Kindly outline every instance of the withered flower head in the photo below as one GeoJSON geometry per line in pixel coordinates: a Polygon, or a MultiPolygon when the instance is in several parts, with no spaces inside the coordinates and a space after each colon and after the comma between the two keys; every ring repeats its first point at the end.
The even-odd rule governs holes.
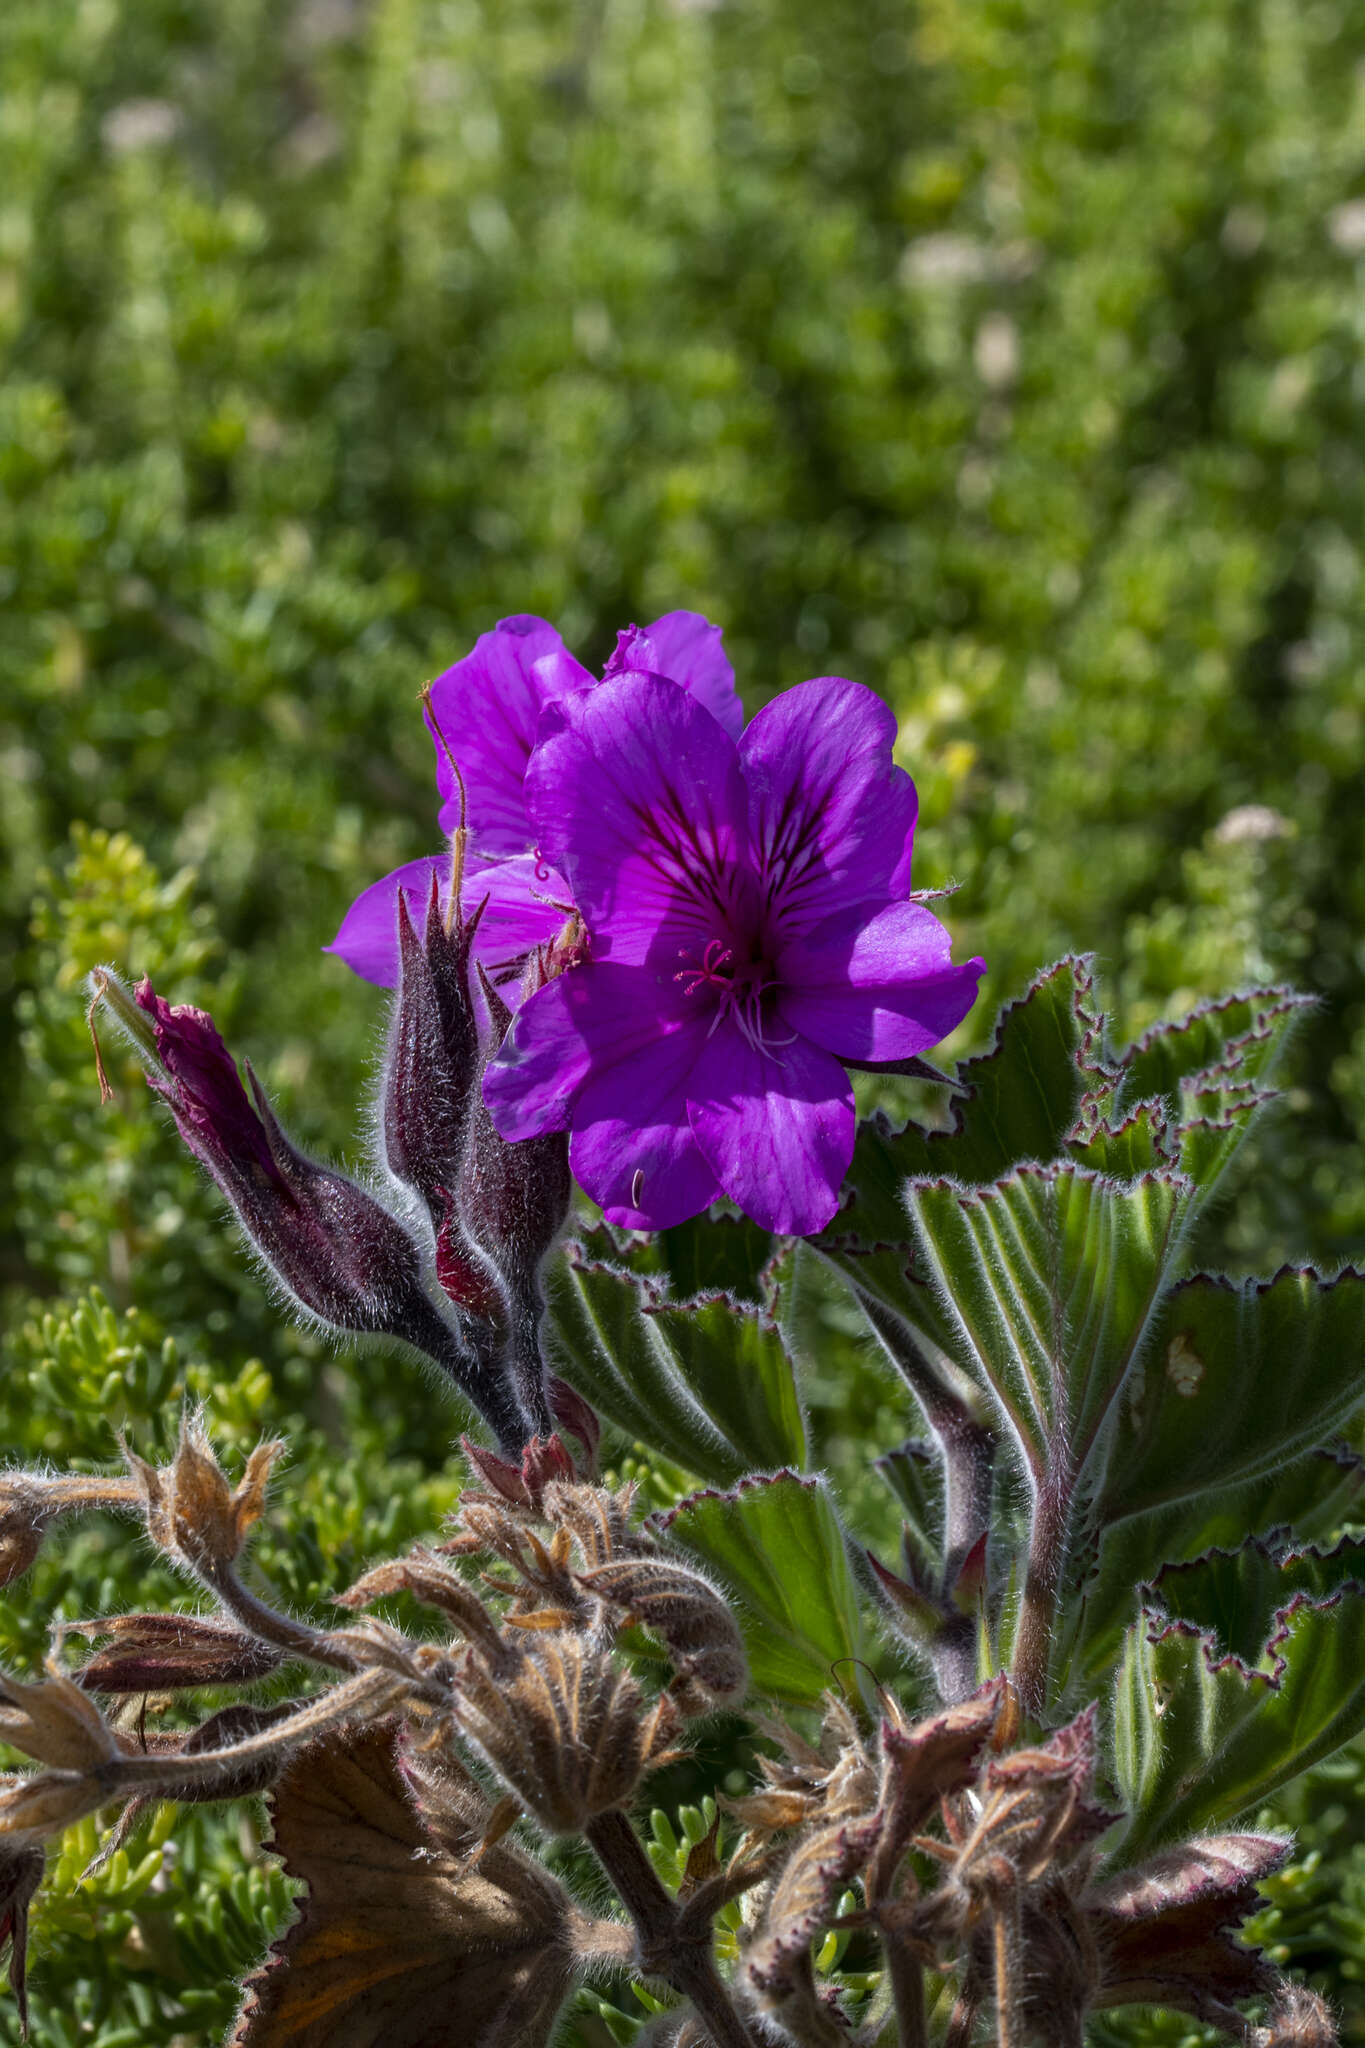
{"type": "Polygon", "coordinates": [[[38,1761],[64,1771],[87,1771],[119,1755],[118,1741],[93,1701],[54,1664],[49,1662],[45,1679],[29,1684],[0,1673],[0,1738],[38,1761]]]}
{"type": "Polygon", "coordinates": [[[511,1664],[492,1669],[478,1652],[471,1653],[457,1684],[456,1719],[462,1732],[542,1828],[554,1835],[580,1832],[593,1815],[629,1804],[644,1773],[663,1761],[676,1724],[676,1712],[665,1694],[649,1713],[638,1685],[605,1648],[576,1633],[557,1631],[536,1636],[511,1664]]]}
{"type": "Polygon", "coordinates": [[[4,1836],[6,1847],[37,1842],[57,1834],[106,1802],[110,1795],[107,1786],[93,1776],[72,1771],[47,1771],[7,1781],[0,1791],[0,1836],[4,1836]]]}
{"type": "Polygon", "coordinates": [[[550,1483],[545,1488],[542,1501],[543,1514],[557,1527],[568,1530],[577,1545],[585,1566],[590,1569],[605,1564],[613,1557],[636,1550],[640,1543],[639,1533],[630,1525],[634,1487],[628,1484],[613,1493],[599,1486],[582,1483],[550,1483]]]}
{"type": "Polygon", "coordinates": [[[1329,2008],[1321,1997],[1306,1986],[1285,1983],[1272,2002],[1263,2028],[1256,2029],[1250,2038],[1256,2048],[1338,2048],[1338,2033],[1329,2008]]]}
{"type": "Polygon", "coordinates": [[[216,1570],[231,1565],[239,1555],[248,1532],[264,1510],[266,1488],[271,1467],[284,1446],[279,1440],[259,1445],[249,1457],[242,1480],[235,1489],[231,1488],[208,1440],[201,1414],[190,1412],[183,1417],[177,1450],[169,1467],[157,1469],[128,1451],[129,1468],[142,1487],[148,1532],[163,1551],[189,1569],[211,1579],[216,1570]]]}
{"type": "Polygon", "coordinates": [[[626,1622],[642,1626],[664,1641],[677,1674],[671,1694],[683,1715],[705,1713],[720,1705],[738,1703],[747,1688],[748,1670],[739,1629],[731,1612],[715,1589],[699,1573],[666,1557],[639,1555],[619,1558],[578,1575],[578,1583],[626,1622]]]}

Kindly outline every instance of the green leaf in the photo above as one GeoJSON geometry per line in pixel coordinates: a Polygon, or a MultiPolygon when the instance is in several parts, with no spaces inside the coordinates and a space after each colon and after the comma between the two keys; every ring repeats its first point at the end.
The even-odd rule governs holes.
{"type": "Polygon", "coordinates": [[[695,1556],[733,1599],[745,1641],[755,1693],[796,1703],[812,1703],[838,1682],[840,1660],[866,1661],[873,1652],[839,1522],[823,1480],[786,1472],[744,1480],[732,1493],[698,1493],[654,1518],[652,1523],[695,1556]]]}
{"type": "Polygon", "coordinates": [[[1094,1117],[1084,1119],[1068,1140],[1067,1150],[1075,1163],[1112,1178],[1133,1179],[1150,1172],[1180,1165],[1179,1144],[1172,1139],[1164,1105],[1158,1098],[1137,1105],[1127,1116],[1114,1124],[1094,1117]]]}
{"type": "Polygon", "coordinates": [[[768,1306],[773,1284],[768,1270],[780,1241],[749,1218],[714,1209],[665,1230],[649,1234],[619,1231],[604,1223],[579,1232],[578,1242],[588,1259],[627,1269],[638,1277],[654,1279],[674,1302],[720,1293],[757,1307],[768,1306]]]}
{"type": "Polygon", "coordinates": [[[1098,1511],[1105,1522],[1273,1470],[1333,1432],[1365,1398],[1365,1276],[1349,1269],[1327,1282],[1308,1269],[1285,1269],[1271,1281],[1238,1283],[1199,1275],[1173,1288],[1157,1316],[1141,1384],[1123,1408],[1108,1455],[1108,1475],[1098,1511]]]}
{"type": "Polygon", "coordinates": [[[1261,1084],[1269,1074],[1297,1017],[1312,1000],[1277,986],[1254,990],[1196,1008],[1178,1022],[1158,1025],[1118,1056],[1113,1113],[1104,1112],[1099,1095],[1087,1098],[1071,1146],[1073,1156],[1104,1171],[1130,1174],[1155,1164],[1170,1164],[1189,1176],[1205,1202],[1237,1152],[1259,1110],[1275,1096],[1261,1084]],[[1157,1157],[1143,1159],[1149,1148],[1157,1157]]]}
{"type": "Polygon", "coordinates": [[[1023,1166],[992,1187],[965,1189],[943,1182],[917,1185],[910,1200],[926,1263],[958,1326],[957,1361],[988,1389],[1036,1475],[1055,1468],[1064,1456],[1074,1474],[1083,1468],[1087,1452],[1137,1353],[1176,1249],[1186,1184],[1179,1176],[1159,1172],[1122,1184],[1068,1163],[1047,1167],[1023,1166]]]}
{"type": "Polygon", "coordinates": [[[1261,1109],[1276,1099],[1276,1092],[1248,1085],[1183,1091],[1183,1119],[1175,1130],[1181,1168],[1198,1187],[1201,1204],[1207,1200],[1234,1157],[1261,1109]]]}
{"type": "Polygon", "coordinates": [[[1126,1518],[1093,1537],[1075,1572],[1075,1591],[1064,1605],[1064,1626],[1068,1631],[1064,1656],[1073,1674],[1090,1687],[1104,1682],[1120,1655],[1123,1635],[1138,1613],[1140,1588],[1169,1565],[1186,1563],[1216,1549],[1235,1548],[1250,1532],[1265,1538],[1278,1531],[1300,1544],[1335,1537],[1343,1525],[1359,1512],[1365,1492],[1365,1463],[1345,1450],[1319,1446],[1242,1484],[1193,1495],[1126,1518]]]}
{"type": "Polygon", "coordinates": [[[806,1464],[805,1431],[790,1357],[779,1327],[765,1312],[717,1297],[676,1305],[662,1300],[658,1287],[617,1267],[588,1260],[572,1246],[551,1274],[547,1336],[554,1368],[603,1415],[634,1438],[708,1482],[728,1486],[751,1470],[806,1464]]]}
{"type": "Polygon", "coordinates": [[[1252,1084],[1267,1077],[1294,1022],[1313,1005],[1313,999],[1281,985],[1254,989],[1200,1005],[1176,1022],[1159,1024],[1147,1032],[1121,1055],[1122,1079],[1118,1101],[1123,1108],[1155,1095],[1165,1098],[1173,1123],[1186,1119],[1186,1097],[1226,1083],[1252,1084]]]}
{"type": "MultiPolygon", "coordinates": [[[[1365,1725],[1365,1546],[1353,1542],[1326,1556],[1294,1554],[1276,1570],[1267,1552],[1237,1560],[1252,1575],[1257,1596],[1272,1603],[1271,1627],[1254,1663],[1222,1650],[1214,1629],[1148,1608],[1130,1630],[1115,1703],[1114,1760],[1119,1786],[1133,1816],[1123,1841],[1124,1860],[1131,1861],[1162,1839],[1194,1832],[1258,1806],[1283,1784],[1341,1746],[1365,1725]]],[[[1184,1568],[1182,1603],[1245,1633],[1225,1562],[1207,1562],[1201,1588],[1198,1564],[1184,1568]]]]}
{"type": "Polygon", "coordinates": [[[1261,1663],[1280,1610],[1300,1596],[1320,1600],[1332,1597],[1342,1585],[1360,1585],[1365,1579],[1365,1540],[1348,1537],[1328,1550],[1276,1546],[1257,1538],[1163,1569],[1153,1584],[1143,1588],[1144,1605],[1174,1621],[1187,1623],[1215,1639],[1219,1647],[1251,1668],[1261,1663]]]}
{"type": "Polygon", "coordinates": [[[1076,1118],[1083,1091],[1104,1083],[1101,1055],[1103,1020],[1092,1009],[1093,979],[1090,959],[1068,957],[1043,972],[1021,999],[1002,1010],[991,1050],[961,1067],[958,1078],[966,1094],[955,1102],[951,1128],[934,1132],[912,1122],[898,1128],[881,1112],[860,1123],[842,1209],[825,1231],[808,1241],[843,1273],[859,1291],[884,1305],[940,1346],[947,1335],[938,1307],[914,1261],[904,1194],[909,1180],[949,1176],[969,1184],[996,1180],[1021,1160],[1049,1161],[1058,1155],[1076,1118]]]}
{"type": "Polygon", "coordinates": [[[745,1216],[735,1217],[713,1210],[657,1234],[661,1261],[672,1299],[682,1302],[700,1295],[724,1294],[757,1307],[767,1307],[770,1290],[768,1269],[779,1240],[745,1216]]]}

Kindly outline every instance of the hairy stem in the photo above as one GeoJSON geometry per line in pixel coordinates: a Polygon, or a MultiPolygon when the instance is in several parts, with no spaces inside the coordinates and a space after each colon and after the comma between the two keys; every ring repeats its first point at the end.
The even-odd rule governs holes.
{"type": "Polygon", "coordinates": [[[1072,1490],[1069,1474],[1047,1476],[1039,1488],[1034,1504],[1027,1566],[1012,1659],[1012,1672],[1025,1712],[1040,1718],[1045,1710],[1058,1595],[1069,1537],[1072,1490]]]}
{"type": "Polygon", "coordinates": [[[995,1914],[992,1929],[993,1962],[995,1986],[997,2048],[1024,2048],[1019,2025],[1016,1994],[1019,1949],[1016,1900],[1012,1914],[1009,1903],[995,1914]]]}
{"type": "Polygon", "coordinates": [[[626,1815],[618,1809],[594,1816],[585,1827],[586,1838],[629,1913],[636,1929],[637,1965],[644,1974],[659,1977],[690,2000],[716,2048],[754,2048],[753,2039],[733,2005],[729,1991],[716,1968],[712,1954],[710,1923],[701,1925],[664,1889],[626,1815]]]}
{"type": "Polygon", "coordinates": [[[949,1360],[932,1361],[908,1323],[871,1296],[855,1289],[856,1298],[889,1358],[909,1386],[916,1399],[933,1434],[941,1440],[945,1432],[966,1427],[989,1428],[988,1414],[977,1389],[949,1360]]]}
{"type": "Polygon", "coordinates": [[[366,1671],[328,1692],[321,1693],[286,1720],[220,1749],[157,1755],[119,1756],[96,1768],[92,1775],[108,1779],[112,1793],[144,1787],[151,1790],[186,1785],[211,1784],[228,1772],[260,1758],[277,1756],[323,1729],[359,1713],[379,1715],[400,1698],[405,1690],[402,1679],[386,1671],[366,1671]]]}
{"type": "MultiPolygon", "coordinates": [[[[906,1323],[869,1297],[858,1298],[883,1347],[914,1393],[937,1450],[944,1483],[941,1596],[945,1611],[951,1616],[954,1590],[969,1553],[989,1528],[997,1437],[971,1401],[972,1388],[959,1392],[929,1360],[906,1323]]],[[[929,1649],[938,1690],[945,1704],[955,1704],[971,1695],[977,1684],[977,1631],[971,1615],[964,1614],[951,1620],[929,1649]]]]}
{"type": "Polygon", "coordinates": [[[933,1428],[942,1459],[945,1483],[943,1543],[943,1592],[949,1596],[968,1556],[982,1535],[989,1530],[996,1439],[993,1433],[965,1415],[949,1415],[933,1428]]]}
{"type": "Polygon", "coordinates": [[[924,1974],[921,1964],[905,1950],[903,1944],[890,1937],[883,1943],[898,2032],[899,2048],[927,2048],[928,2036],[924,1989],[924,1974]]]}
{"type": "Polygon", "coordinates": [[[331,1642],[326,1633],[275,1611],[250,1591],[227,1565],[219,1564],[208,1575],[207,1582],[222,1604],[249,1633],[284,1650],[292,1656],[348,1674],[358,1670],[359,1662],[350,1652],[331,1642]]]}
{"type": "Polygon", "coordinates": [[[975,2028],[979,2005],[977,1998],[964,1989],[955,2001],[948,2023],[944,2038],[944,2048],[969,2048],[975,2028]]]}

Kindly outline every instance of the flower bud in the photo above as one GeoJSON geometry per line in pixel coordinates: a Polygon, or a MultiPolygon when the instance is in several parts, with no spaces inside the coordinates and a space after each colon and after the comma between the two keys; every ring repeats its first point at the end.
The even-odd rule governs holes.
{"type": "Polygon", "coordinates": [[[705,1713],[720,1705],[737,1705],[747,1689],[748,1672],[741,1636],[733,1615],[713,1587],[695,1571],[668,1558],[641,1555],[619,1558],[578,1575],[578,1584],[614,1611],[621,1622],[641,1625],[663,1641],[677,1674],[671,1693],[684,1716],[705,1713]]]}
{"type": "Polygon", "coordinates": [[[380,1099],[385,1165],[424,1203],[436,1237],[436,1277],[450,1300],[468,1319],[466,1336],[488,1379],[504,1383],[533,1431],[548,1438],[554,1424],[538,1337],[543,1304],[539,1269],[567,1214],[570,1192],[566,1139],[561,1135],[511,1145],[497,1135],[482,1099],[482,1074],[502,1043],[511,1014],[480,969],[487,1024],[481,1031],[468,976],[474,925],[458,910],[448,927],[434,879],[420,938],[401,890],[397,909],[400,974],[380,1099]]]}
{"type": "Polygon", "coordinates": [[[227,1197],[244,1231],[276,1279],[303,1310],[337,1331],[388,1336],[413,1346],[445,1369],[509,1447],[519,1447],[528,1431],[510,1389],[474,1357],[425,1289],[426,1253],[406,1223],[350,1178],[301,1154],[287,1138],[249,1065],[250,1099],[213,1021],[204,1011],[163,1001],[145,979],[133,997],[103,969],[92,978],[95,1005],[107,1002],[149,1062],[149,1085],[167,1101],[181,1137],[227,1197]]]}
{"type": "Polygon", "coordinates": [[[468,1125],[455,1198],[456,1214],[465,1239],[496,1276],[504,1308],[507,1363],[522,1403],[543,1436],[553,1429],[544,1361],[539,1348],[539,1328],[545,1305],[540,1277],[542,1264],[567,1218],[572,1188],[566,1135],[560,1132],[510,1143],[499,1136],[482,1098],[482,1075],[500,1047],[512,1015],[481,971],[480,977],[492,1029],[483,1044],[477,1086],[471,1094],[468,1125]]]}
{"type": "Polygon", "coordinates": [[[545,1488],[551,1482],[574,1481],[577,1475],[571,1459],[558,1434],[552,1434],[547,1440],[534,1435],[524,1447],[519,1463],[503,1458],[465,1437],[461,1441],[461,1447],[468,1461],[501,1498],[518,1507],[539,1512],[545,1488]]]}
{"type": "MultiPolygon", "coordinates": [[[[469,950],[472,928],[461,919],[448,931],[440,906],[438,885],[434,875],[421,939],[415,930],[404,891],[399,890],[397,911],[400,981],[392,1016],[381,1098],[383,1152],[389,1171],[423,1198],[439,1238],[448,1240],[471,1094],[476,1084],[479,1065],[478,1029],[469,987],[469,950]]],[[[460,1305],[475,1308],[457,1287],[447,1289],[460,1305]]]]}

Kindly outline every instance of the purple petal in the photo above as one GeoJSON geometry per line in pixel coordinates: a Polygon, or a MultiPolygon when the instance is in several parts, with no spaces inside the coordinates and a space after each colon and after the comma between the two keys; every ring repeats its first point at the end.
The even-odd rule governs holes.
{"type": "Polygon", "coordinates": [[[710,1039],[689,1083],[689,1116],[693,1133],[725,1192],[754,1220],[777,1233],[806,1235],[820,1230],[835,1214],[842,1181],[852,1156],[855,1126],[853,1090],[846,1074],[831,1055],[799,1038],[772,1053],[760,1052],[726,1021],[710,1039]]]}
{"type": "MultiPolygon", "coordinates": [[[[690,1129],[686,1097],[689,1078],[706,1047],[707,1018],[694,1013],[688,1022],[661,1035],[656,1021],[647,1040],[609,1066],[598,1059],[574,1106],[570,1164],[576,1178],[612,1222],[637,1229],[662,1229],[688,1219],[720,1198],[720,1188],[690,1129]]],[[[621,970],[639,977],[645,970],[621,970]]]]}
{"type": "MultiPolygon", "coordinates": [[[[470,954],[497,984],[511,1008],[520,1000],[515,981],[526,955],[558,934],[566,920],[567,885],[562,876],[526,855],[465,874],[462,896],[467,917],[487,899],[470,954]]],[[[396,987],[399,979],[397,903],[400,890],[406,893],[414,925],[421,930],[433,874],[437,876],[443,905],[448,899],[451,861],[449,852],[408,862],[364,891],[351,905],[332,944],[322,950],[337,954],[361,977],[380,986],[396,987]]]]}
{"type": "Polygon", "coordinates": [[[710,714],[671,681],[628,672],[547,708],[526,779],[526,799],[540,849],[568,877],[596,956],[631,965],[650,959],[673,971],[697,965],[710,940],[728,937],[734,924],[752,923],[752,879],[746,829],[746,797],[735,746],[710,714]]]}
{"type": "Polygon", "coordinates": [[[733,668],[724,652],[721,629],[693,611],[669,612],[642,630],[633,626],[618,634],[618,644],[604,671],[604,680],[626,671],[653,673],[677,683],[712,714],[732,738],[737,740],[743,727],[743,709],[736,692],[733,668]]]}
{"type": "MultiPolygon", "coordinates": [[[[500,1136],[511,1142],[569,1126],[579,1094],[589,1078],[608,1077],[642,1051],[668,1072],[673,1037],[688,1033],[700,1041],[709,1022],[669,979],[659,979],[648,970],[590,961],[559,976],[525,1002],[484,1079],[484,1099],[500,1136]]],[[[678,1114],[685,1121],[685,1104],[680,1093],[678,1114]]]]}
{"type": "Polygon", "coordinates": [[[821,946],[795,940],[783,948],[776,968],[781,987],[778,1010],[791,1028],[841,1058],[891,1062],[910,1057],[938,1043],[966,1016],[975,999],[984,961],[977,958],[960,965],[951,963],[951,935],[925,906],[909,902],[891,905],[856,931],[821,946]]]}
{"type": "Polygon", "coordinates": [[[770,908],[769,932],[777,943],[836,914],[858,923],[860,904],[881,905],[908,892],[917,799],[912,781],[890,758],[898,725],[889,708],[868,688],[837,678],[818,678],[793,687],[767,705],[752,719],[739,744],[750,800],[751,837],[770,908]]]}
{"type": "Polygon", "coordinates": [[[446,746],[454,756],[465,783],[471,846],[478,856],[522,853],[530,848],[533,836],[527,820],[521,784],[544,704],[593,685],[595,678],[569,653],[555,629],[539,618],[522,615],[501,621],[496,630],[481,635],[470,653],[444,672],[432,686],[427,722],[435,745],[441,828],[448,833],[460,822],[458,786],[446,746]]]}
{"type": "Polygon", "coordinates": [[[397,932],[397,900],[400,889],[408,892],[409,906],[420,929],[433,873],[439,876],[443,898],[449,888],[450,854],[446,852],[407,863],[367,888],[350,906],[332,943],[322,950],[339,955],[359,977],[383,987],[395,987],[399,979],[399,948],[397,932]]]}

